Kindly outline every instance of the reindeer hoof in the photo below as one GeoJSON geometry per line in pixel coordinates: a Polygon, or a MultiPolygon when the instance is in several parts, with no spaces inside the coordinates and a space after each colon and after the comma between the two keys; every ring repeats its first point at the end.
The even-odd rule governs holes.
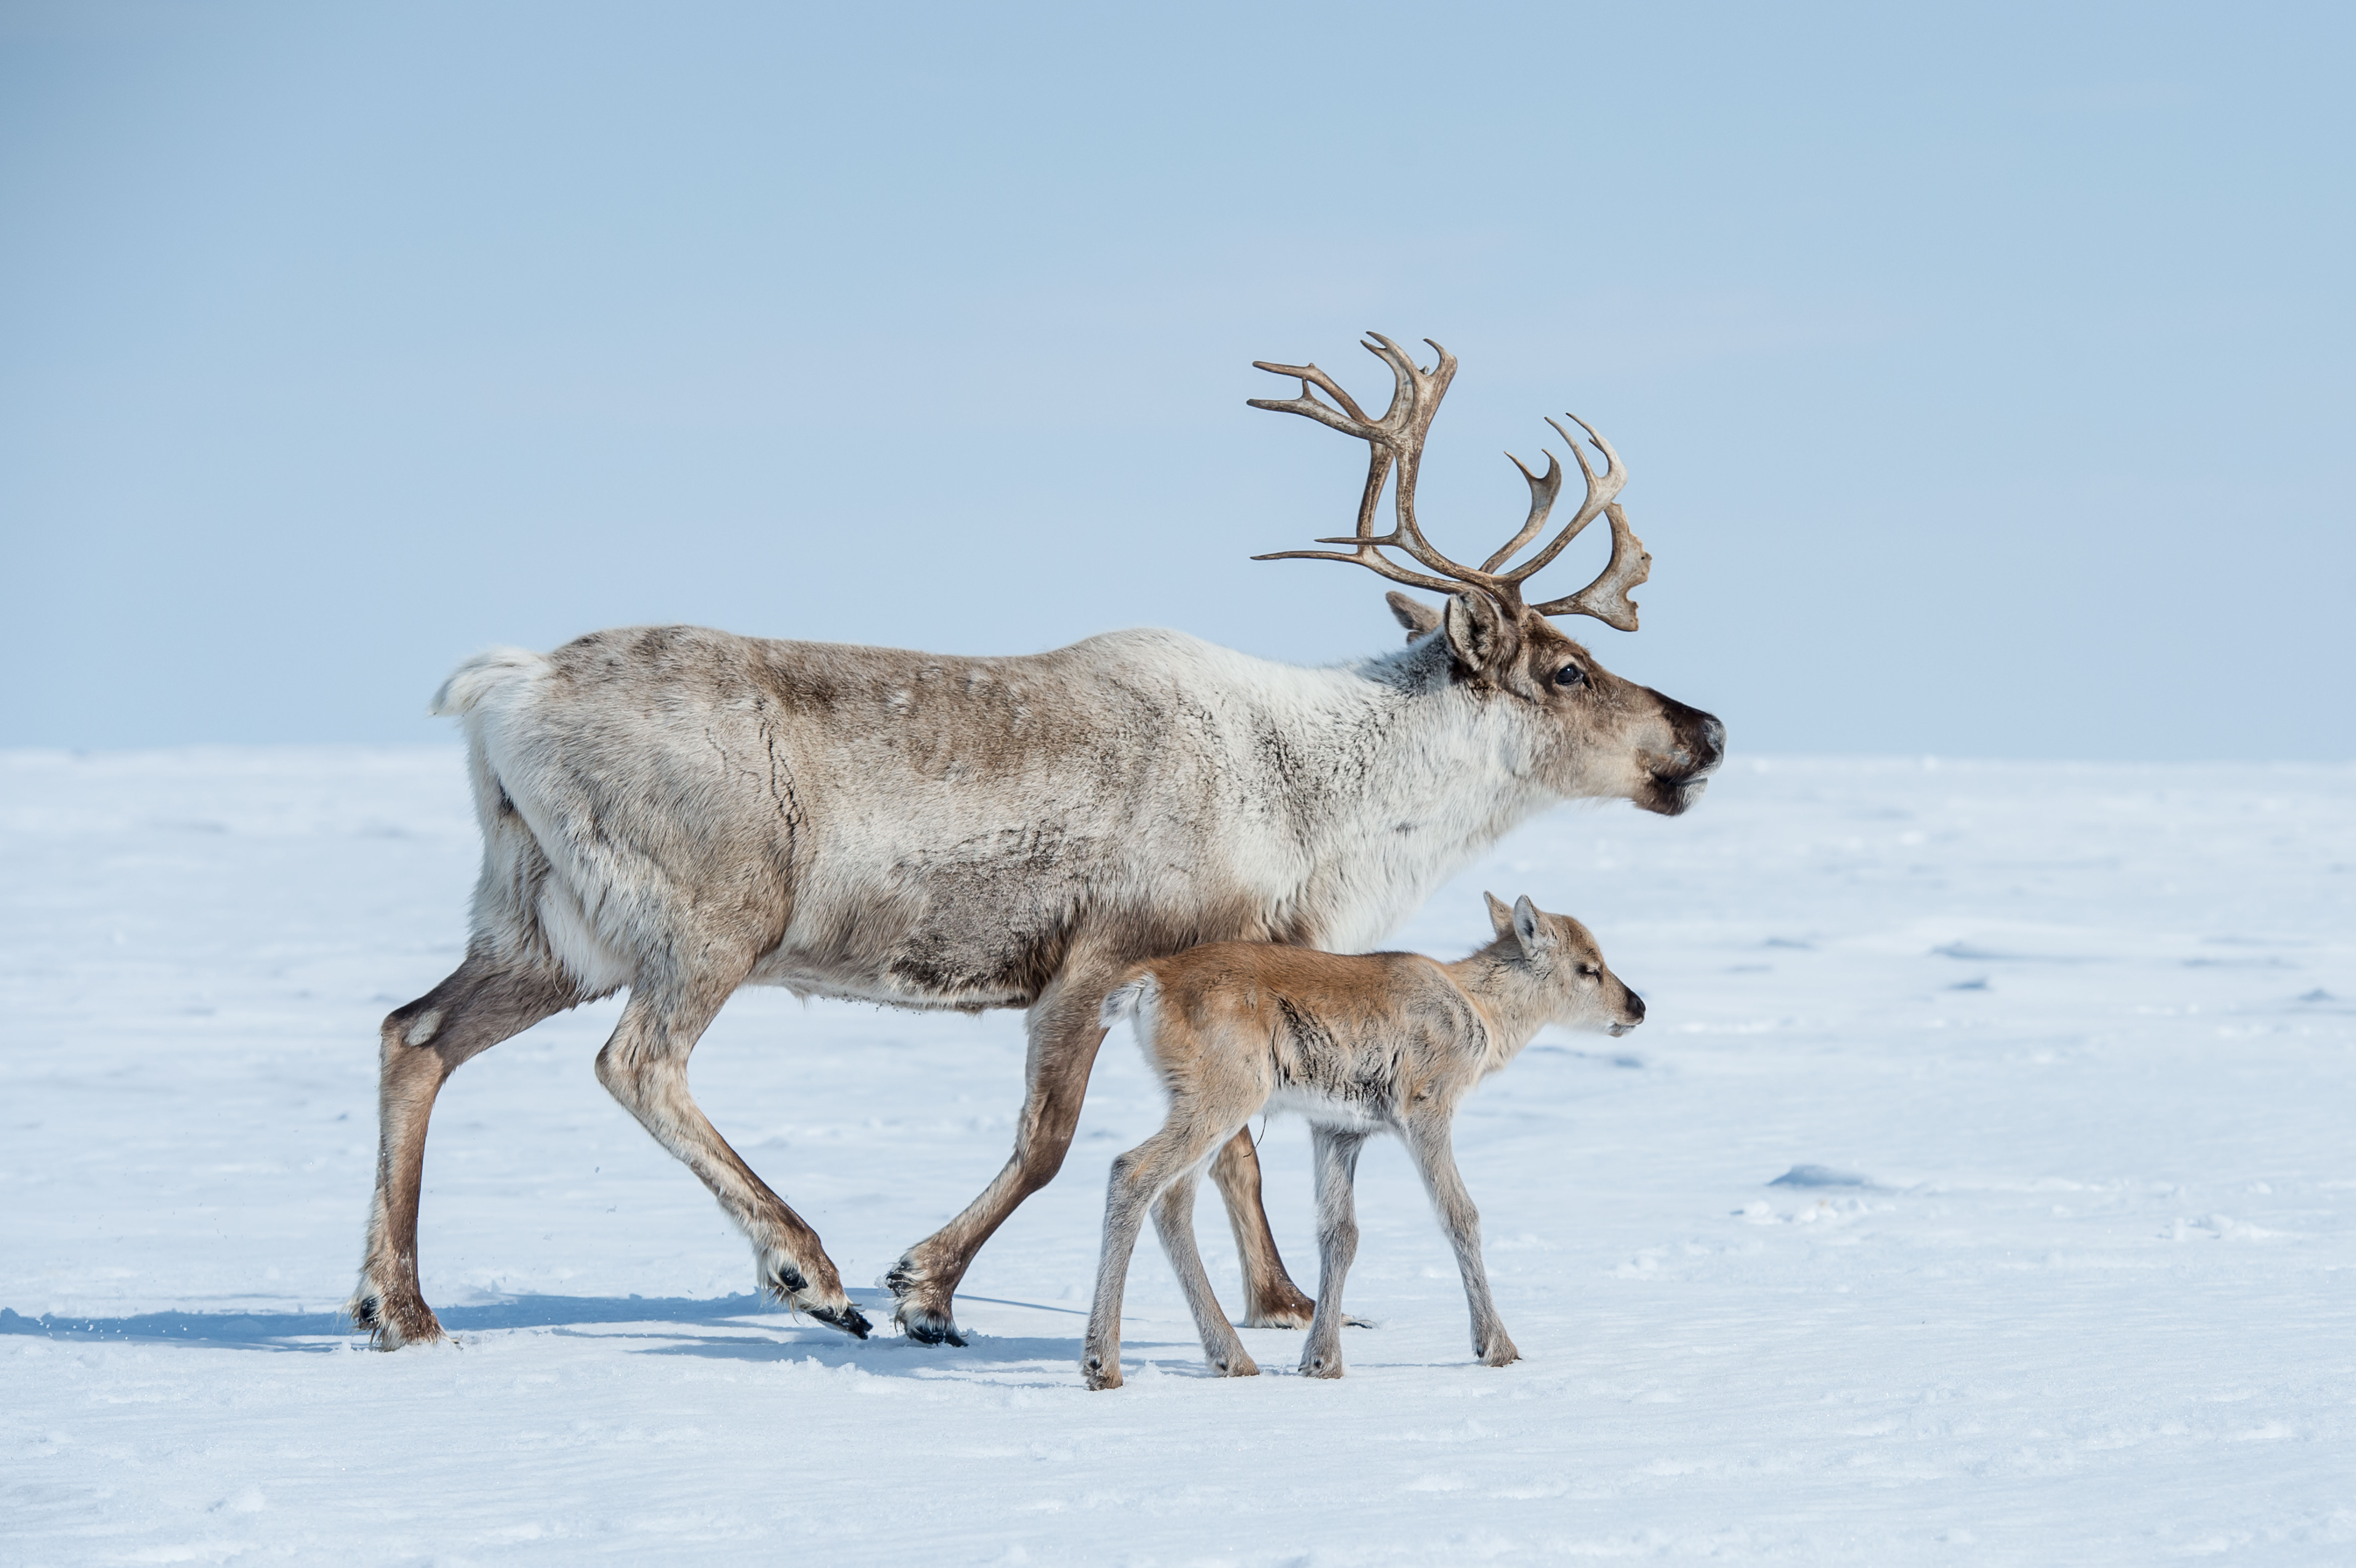
{"type": "Polygon", "coordinates": [[[904,1311],[901,1320],[905,1335],[918,1343],[930,1346],[944,1345],[958,1348],[965,1348],[969,1342],[952,1321],[919,1308],[911,1308],[904,1311]]]}
{"type": "Polygon", "coordinates": [[[1288,1283],[1261,1298],[1254,1298],[1248,1304],[1249,1309],[1243,1323],[1244,1327],[1305,1330],[1312,1326],[1316,1303],[1288,1283]]]}
{"type": "Polygon", "coordinates": [[[872,1323],[855,1305],[846,1303],[840,1308],[805,1307],[801,1309],[817,1321],[849,1334],[855,1339],[864,1340],[870,1337],[872,1323]]]}
{"type": "Polygon", "coordinates": [[[955,1325],[952,1314],[945,1307],[938,1310],[919,1299],[925,1288],[920,1271],[905,1256],[884,1277],[882,1283],[895,1297],[894,1314],[907,1338],[922,1345],[963,1348],[969,1343],[955,1325]]]}
{"type": "Polygon", "coordinates": [[[1099,1357],[1090,1356],[1084,1359],[1082,1365],[1083,1375],[1087,1387],[1093,1391],[1106,1391],[1122,1387],[1123,1381],[1117,1360],[1108,1363],[1099,1357]]]}

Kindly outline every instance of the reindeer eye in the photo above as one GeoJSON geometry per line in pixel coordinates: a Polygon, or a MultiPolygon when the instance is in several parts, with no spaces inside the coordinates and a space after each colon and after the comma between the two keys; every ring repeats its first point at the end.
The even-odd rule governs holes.
{"type": "Polygon", "coordinates": [[[1581,965],[1579,972],[1585,977],[1600,980],[1601,972],[1599,966],[1592,965],[1581,965]]]}
{"type": "Polygon", "coordinates": [[[1554,684],[1563,688],[1575,688],[1585,683],[1587,679],[1585,672],[1575,665],[1566,665],[1558,669],[1553,677],[1554,684]]]}

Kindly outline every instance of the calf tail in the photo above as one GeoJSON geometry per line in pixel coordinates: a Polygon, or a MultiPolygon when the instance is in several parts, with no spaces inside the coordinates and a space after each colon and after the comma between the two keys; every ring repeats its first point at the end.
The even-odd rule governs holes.
{"type": "Polygon", "coordinates": [[[1100,1024],[1108,1029],[1150,1008],[1158,997],[1159,986],[1150,972],[1139,971],[1133,973],[1106,996],[1099,1010],[1100,1024]]]}

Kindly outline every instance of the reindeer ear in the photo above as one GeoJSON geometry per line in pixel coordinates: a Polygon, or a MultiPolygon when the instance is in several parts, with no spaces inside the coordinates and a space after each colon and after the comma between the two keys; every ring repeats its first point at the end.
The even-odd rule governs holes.
{"type": "Polygon", "coordinates": [[[1515,931],[1515,918],[1513,909],[1493,894],[1484,891],[1483,895],[1493,923],[1494,934],[1500,940],[1515,931]]]}
{"type": "Polygon", "coordinates": [[[1410,642],[1439,628],[1442,620],[1441,611],[1394,590],[1387,594],[1387,601],[1395,617],[1406,630],[1410,642]]]}
{"type": "Polygon", "coordinates": [[[1452,596],[1446,606],[1443,622],[1446,636],[1458,661],[1472,672],[1494,678],[1502,675],[1519,646],[1519,629],[1487,593],[1468,591],[1452,596]]]}
{"type": "Polygon", "coordinates": [[[1510,913],[1514,933],[1526,955],[1534,957],[1555,945],[1554,933],[1541,923],[1538,912],[1527,895],[1518,897],[1510,913]]]}

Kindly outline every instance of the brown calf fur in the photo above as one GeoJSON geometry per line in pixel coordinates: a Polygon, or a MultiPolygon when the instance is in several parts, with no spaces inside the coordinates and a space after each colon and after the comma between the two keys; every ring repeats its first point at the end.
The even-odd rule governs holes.
{"type": "Polygon", "coordinates": [[[1301,1111],[1313,1126],[1322,1276],[1301,1370],[1305,1376],[1341,1377],[1342,1288],[1357,1243],[1352,1187],[1360,1147],[1375,1132],[1394,1132],[1407,1144],[1455,1251],[1470,1306],[1474,1355],[1492,1367],[1519,1359],[1493,1306],[1480,1252],[1479,1218],[1453,1159],[1450,1130],[1457,1106],[1482,1079],[1507,1064],[1545,1023],[1622,1034],[1642,1021],[1645,1005],[1606,967],[1591,933],[1571,917],[1542,912],[1525,896],[1510,908],[1490,896],[1495,941],[1453,965],[1403,952],[1345,956],[1264,943],[1216,943],[1133,968],[1102,1004],[1105,1026],[1133,1016],[1140,1044],[1166,1083],[1171,1109],[1162,1130],[1112,1164],[1100,1263],[1081,1368],[1091,1389],[1119,1387],[1119,1316],[1127,1268],[1147,1209],[1184,1290],[1211,1365],[1221,1376],[1256,1376],[1258,1369],[1214,1296],[1193,1237],[1192,1212],[1205,1164],[1262,1109],[1301,1111]]]}

